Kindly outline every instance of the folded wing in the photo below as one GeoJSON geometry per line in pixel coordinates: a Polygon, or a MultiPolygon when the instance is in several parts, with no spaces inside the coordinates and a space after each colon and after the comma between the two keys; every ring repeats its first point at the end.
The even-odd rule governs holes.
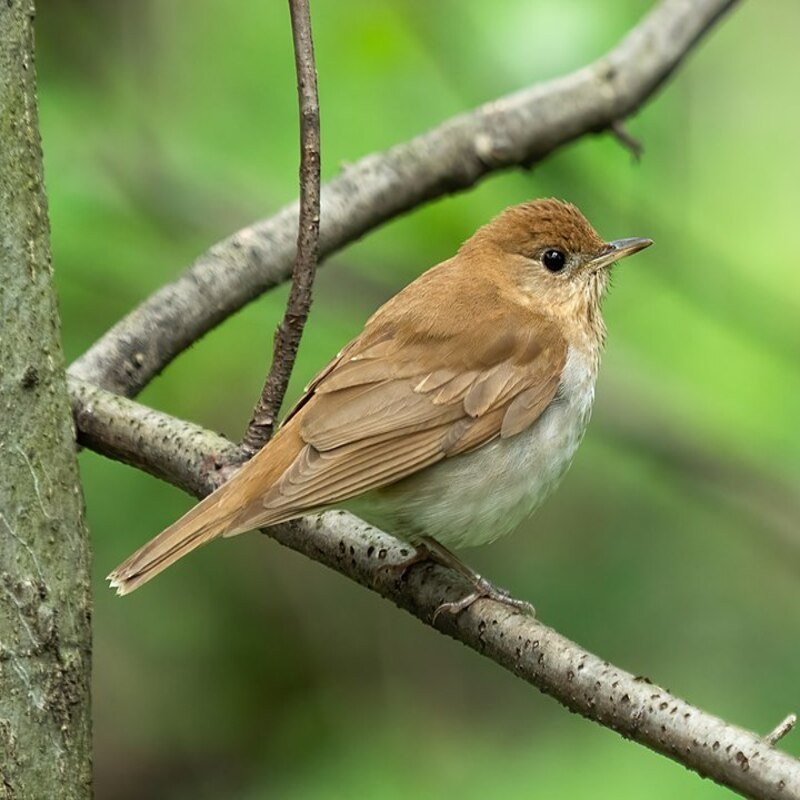
{"type": "Polygon", "coordinates": [[[441,460],[472,450],[495,438],[513,436],[532,425],[556,395],[568,348],[553,322],[521,306],[511,315],[506,305],[502,317],[486,317],[469,327],[434,336],[422,326],[384,325],[367,329],[317,378],[284,423],[284,431],[298,438],[299,451],[291,464],[263,494],[243,509],[227,535],[278,522],[338,503],[368,491],[393,483],[441,460]]]}

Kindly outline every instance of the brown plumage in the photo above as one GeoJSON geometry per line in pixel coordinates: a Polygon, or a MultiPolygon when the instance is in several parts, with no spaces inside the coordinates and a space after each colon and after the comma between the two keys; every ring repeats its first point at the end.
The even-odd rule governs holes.
{"type": "Polygon", "coordinates": [[[587,353],[595,368],[605,331],[598,307],[606,283],[612,245],[606,245],[575,207],[552,199],[511,207],[468,240],[454,257],[423,274],[378,310],[355,340],[348,344],[309,386],[274,438],[225,484],[128,559],[108,577],[121,594],[130,592],[190,551],[212,539],[282,522],[396,484],[446,459],[457,459],[494,441],[514,437],[533,426],[557,395],[571,347],[587,353]],[[568,256],[563,275],[542,267],[543,252],[554,247],[568,256]]]}

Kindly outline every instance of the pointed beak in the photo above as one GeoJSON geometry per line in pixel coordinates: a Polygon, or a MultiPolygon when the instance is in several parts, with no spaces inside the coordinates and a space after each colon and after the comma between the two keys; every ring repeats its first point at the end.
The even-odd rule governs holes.
{"type": "Polygon", "coordinates": [[[593,259],[589,263],[593,270],[597,270],[611,265],[617,261],[628,256],[636,253],[648,247],[653,244],[653,240],[646,238],[626,238],[609,242],[601,252],[593,259]]]}

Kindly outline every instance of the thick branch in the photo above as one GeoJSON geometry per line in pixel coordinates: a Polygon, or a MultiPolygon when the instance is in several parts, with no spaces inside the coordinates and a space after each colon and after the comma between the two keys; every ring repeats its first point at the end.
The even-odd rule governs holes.
{"type": "Polygon", "coordinates": [[[275,334],[272,363],[268,376],[243,440],[243,449],[248,456],[252,456],[271,438],[290,378],[312,299],[312,290],[318,259],[320,212],[320,128],[317,80],[310,15],[308,0],[289,0],[291,15],[300,118],[300,203],[296,258],[292,275],[292,284],[284,317],[275,334]]]}
{"type": "MultiPolygon", "coordinates": [[[[459,598],[471,588],[455,573],[430,563],[414,568],[402,580],[380,567],[407,557],[406,545],[344,512],[333,512],[265,530],[275,540],[333,569],[381,595],[436,628],[458,640],[557,699],[564,706],[751,798],[800,798],[800,762],[773,747],[769,740],[727,723],[691,705],[641,677],[637,677],[599,659],[539,621],[510,611],[505,605],[481,599],[456,618],[442,613],[433,624],[433,612],[442,602],[459,598]]],[[[216,465],[231,462],[240,454],[237,447],[217,435],[72,378],[71,391],[81,442],[105,455],[136,466],[200,497],[220,483],[216,465]]]]}
{"type": "MultiPolygon", "coordinates": [[[[468,188],[493,171],[514,166],[531,166],[559,147],[587,133],[603,130],[637,110],[672,73],[697,41],[736,0],[663,0],[614,50],[596,62],[568,76],[519,91],[451,119],[431,131],[380,154],[366,156],[323,187],[320,256],[325,257],[382,223],[439,196],[468,188]]],[[[292,204],[273,217],[242,230],[214,246],[174,282],[162,288],[109,331],[71,367],[71,374],[122,394],[133,396],[179,353],[255,297],[288,277],[295,251],[297,204],[292,204]]]]}

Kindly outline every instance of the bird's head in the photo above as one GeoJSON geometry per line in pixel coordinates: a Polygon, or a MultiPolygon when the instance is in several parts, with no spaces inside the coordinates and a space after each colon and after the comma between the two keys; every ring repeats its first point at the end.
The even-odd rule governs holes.
{"type": "Polygon", "coordinates": [[[649,246],[653,241],[643,238],[629,238],[606,242],[597,233],[585,217],[574,205],[554,199],[543,199],[524,203],[507,209],[478,231],[463,247],[463,252],[475,257],[476,264],[484,263],[502,287],[519,295],[519,299],[569,323],[582,324],[597,320],[600,327],[599,306],[608,284],[610,269],[614,263],[649,246]]]}

